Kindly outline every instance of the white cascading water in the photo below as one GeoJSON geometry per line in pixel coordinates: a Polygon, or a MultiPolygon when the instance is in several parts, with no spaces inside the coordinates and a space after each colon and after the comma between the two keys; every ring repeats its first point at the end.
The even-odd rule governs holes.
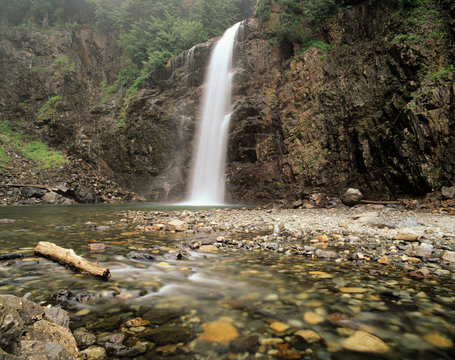
{"type": "Polygon", "coordinates": [[[232,110],[231,97],[233,75],[232,70],[232,57],[236,36],[241,23],[237,23],[226,31],[220,40],[216,44],[211,57],[207,74],[202,104],[201,119],[197,135],[197,143],[193,160],[192,176],[190,186],[189,198],[185,203],[191,205],[224,205],[225,180],[224,176],[229,124],[232,110]]]}

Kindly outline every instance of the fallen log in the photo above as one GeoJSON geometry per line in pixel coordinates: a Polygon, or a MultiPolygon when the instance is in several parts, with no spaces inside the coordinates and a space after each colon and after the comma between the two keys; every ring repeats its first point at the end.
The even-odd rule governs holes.
{"type": "Polygon", "coordinates": [[[110,270],[107,268],[85,259],[75,254],[74,250],[70,249],[66,249],[49,242],[40,241],[35,247],[34,252],[37,254],[58,262],[63,265],[94,276],[106,279],[110,278],[110,270]]]}

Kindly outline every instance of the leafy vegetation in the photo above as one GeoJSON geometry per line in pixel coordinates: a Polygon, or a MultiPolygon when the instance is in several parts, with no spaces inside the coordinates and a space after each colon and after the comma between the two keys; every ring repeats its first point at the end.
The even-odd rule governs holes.
{"type": "MultiPolygon", "coordinates": [[[[46,27],[66,24],[76,28],[78,23],[89,23],[104,31],[116,34],[125,54],[125,66],[115,82],[115,88],[127,88],[130,97],[151,73],[175,56],[194,45],[215,36],[221,35],[227,28],[236,22],[251,16],[257,0],[0,0],[0,21],[6,21],[13,25],[45,29],[46,27]]],[[[61,57],[53,65],[63,71],[74,70],[74,65],[68,57],[61,57]]]]}
{"type": "Polygon", "coordinates": [[[257,8],[257,16],[268,25],[268,33],[271,44],[279,45],[283,49],[291,53],[296,45],[304,50],[315,46],[321,50],[326,50],[330,48],[321,45],[326,43],[321,39],[321,35],[329,18],[333,15],[338,8],[338,6],[335,0],[307,0],[303,1],[287,0],[259,0],[257,8]],[[312,24],[311,28],[315,29],[314,33],[310,33],[308,24],[312,24]]]}
{"type": "Polygon", "coordinates": [[[65,55],[56,59],[52,65],[53,68],[60,71],[73,71],[75,70],[75,66],[74,62],[67,56],[65,55]]]}
{"type": "Polygon", "coordinates": [[[2,147],[1,143],[0,145],[0,165],[4,165],[10,162],[11,160],[6,149],[2,147]]]}
{"type": "Polygon", "coordinates": [[[63,97],[60,95],[55,95],[57,96],[50,97],[46,102],[40,109],[37,118],[38,120],[42,120],[47,117],[50,113],[54,111],[54,105],[57,101],[61,99],[63,97]]]}
{"type": "Polygon", "coordinates": [[[31,141],[24,144],[22,148],[22,152],[25,158],[29,159],[33,162],[40,168],[49,168],[63,166],[69,162],[63,157],[61,153],[54,150],[49,149],[48,146],[40,141],[31,141]]]}
{"type": "Polygon", "coordinates": [[[68,162],[60,152],[48,148],[48,146],[40,141],[34,140],[29,141],[26,136],[23,135],[18,132],[11,129],[6,121],[2,121],[0,124],[0,164],[4,164],[10,161],[8,154],[5,147],[8,146],[13,148],[20,153],[26,158],[31,161],[39,168],[50,168],[62,166],[68,163],[68,162]]]}

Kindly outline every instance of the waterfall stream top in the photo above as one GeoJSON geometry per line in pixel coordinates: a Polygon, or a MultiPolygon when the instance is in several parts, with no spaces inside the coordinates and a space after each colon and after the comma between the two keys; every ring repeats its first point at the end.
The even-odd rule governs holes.
{"type": "Polygon", "coordinates": [[[191,205],[224,205],[225,184],[224,177],[229,125],[232,109],[231,97],[232,89],[232,57],[236,36],[241,23],[237,23],[226,31],[222,37],[217,43],[212,53],[207,73],[201,110],[201,118],[196,137],[196,142],[190,186],[189,197],[184,204],[191,205]]]}

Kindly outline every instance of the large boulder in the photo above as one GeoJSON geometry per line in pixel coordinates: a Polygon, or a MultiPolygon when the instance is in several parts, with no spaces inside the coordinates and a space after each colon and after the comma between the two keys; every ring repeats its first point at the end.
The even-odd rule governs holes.
{"type": "Polygon", "coordinates": [[[349,188],[342,194],[341,199],[344,204],[348,206],[353,206],[359,204],[363,196],[360,190],[353,188],[349,188]]]}
{"type": "Polygon", "coordinates": [[[28,300],[10,295],[0,295],[0,358],[11,359],[70,360],[78,357],[78,353],[76,341],[68,328],[69,322],[68,314],[64,310],[56,308],[46,308],[28,300]]]}

